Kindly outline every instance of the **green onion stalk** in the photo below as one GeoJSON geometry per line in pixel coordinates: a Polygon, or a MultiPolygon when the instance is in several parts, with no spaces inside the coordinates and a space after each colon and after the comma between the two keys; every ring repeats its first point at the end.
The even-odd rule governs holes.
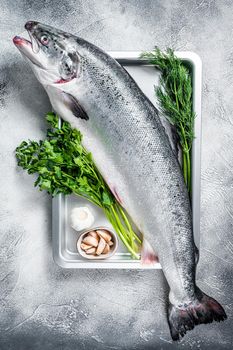
{"type": "Polygon", "coordinates": [[[195,113],[193,112],[192,99],[192,81],[190,72],[180,59],[175,56],[173,50],[169,49],[165,52],[161,52],[157,47],[155,50],[151,52],[146,52],[142,53],[141,57],[146,59],[153,65],[160,70],[161,74],[160,79],[160,86],[155,88],[155,92],[159,102],[160,108],[164,115],[175,128],[178,135],[179,143],[182,150],[182,167],[184,180],[191,197],[191,184],[192,180],[191,169],[191,160],[192,145],[194,137],[194,125],[195,113]]]}
{"type": "Polygon", "coordinates": [[[47,136],[45,140],[37,142],[35,141],[23,141],[16,149],[16,157],[19,165],[30,174],[37,174],[38,176],[35,182],[35,186],[38,186],[40,190],[46,190],[50,195],[54,196],[60,193],[65,195],[74,194],[82,197],[94,204],[103,209],[105,215],[128,250],[133,258],[140,259],[139,253],[142,241],[135,232],[129,217],[114,196],[95,165],[91,154],[82,146],[82,134],[76,129],[72,128],[70,124],[64,121],[61,124],[59,117],[53,113],[48,113],[46,118],[51,127],[47,131],[47,136]]]}

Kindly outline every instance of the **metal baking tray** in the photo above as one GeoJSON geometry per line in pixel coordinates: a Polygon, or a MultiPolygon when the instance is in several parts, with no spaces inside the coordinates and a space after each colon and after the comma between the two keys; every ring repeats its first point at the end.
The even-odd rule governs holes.
{"type": "MultiPolygon", "coordinates": [[[[74,206],[88,206],[92,211],[96,219],[94,225],[112,228],[104,216],[101,210],[93,205],[89,202],[77,196],[71,195],[67,196],[59,195],[52,199],[52,240],[54,261],[60,266],[64,268],[104,268],[111,269],[115,268],[122,269],[161,269],[159,262],[152,265],[143,265],[137,260],[133,260],[121,242],[119,241],[118,250],[114,256],[105,260],[87,260],[79,255],[76,248],[76,242],[80,234],[73,230],[70,225],[70,212],[74,206]]],[[[201,136],[201,99],[202,77],[202,64],[199,56],[192,52],[175,52],[176,56],[182,59],[185,65],[188,66],[192,74],[193,86],[193,108],[196,115],[195,122],[195,138],[193,142],[192,153],[192,204],[193,226],[194,238],[197,246],[199,246],[200,230],[200,158],[201,136]]],[[[143,59],[139,58],[140,52],[110,52],[110,55],[115,58],[118,62],[124,66],[150,100],[156,105],[156,100],[154,92],[154,86],[159,84],[159,71],[149,64],[143,59]]]]}

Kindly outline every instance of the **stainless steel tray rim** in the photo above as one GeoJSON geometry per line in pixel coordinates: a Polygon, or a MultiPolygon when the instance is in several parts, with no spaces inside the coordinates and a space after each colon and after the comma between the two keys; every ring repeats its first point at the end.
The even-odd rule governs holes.
{"type": "MultiPolygon", "coordinates": [[[[196,53],[188,51],[175,51],[175,55],[188,63],[192,66],[193,78],[193,109],[196,115],[194,128],[195,134],[195,138],[193,142],[192,155],[193,163],[195,166],[192,170],[192,188],[194,189],[192,197],[193,219],[193,229],[195,233],[194,237],[196,245],[199,246],[200,236],[200,175],[201,159],[200,155],[201,145],[201,98],[202,76],[202,63],[200,58],[196,53]]],[[[56,264],[63,268],[86,268],[91,269],[95,268],[104,269],[161,269],[161,265],[158,263],[151,265],[142,265],[140,261],[127,259],[114,260],[113,257],[105,260],[86,260],[68,259],[63,253],[61,247],[61,241],[62,223],[61,216],[63,200],[63,195],[59,195],[52,199],[52,216],[53,222],[52,227],[53,257],[56,264]]],[[[123,60],[125,64],[131,63],[146,66],[151,66],[145,62],[148,60],[139,57],[142,52],[136,51],[113,51],[108,53],[122,63],[123,60]]],[[[116,254],[130,257],[130,253],[121,253],[119,252],[116,254]]],[[[78,253],[71,252],[70,256],[78,255],[78,253]]]]}

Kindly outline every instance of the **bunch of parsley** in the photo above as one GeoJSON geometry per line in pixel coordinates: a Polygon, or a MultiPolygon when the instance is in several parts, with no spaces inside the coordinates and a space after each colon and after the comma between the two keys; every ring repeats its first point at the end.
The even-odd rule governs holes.
{"type": "Polygon", "coordinates": [[[95,165],[91,155],[82,145],[82,134],[76,129],[72,128],[70,124],[64,121],[61,123],[59,117],[53,113],[48,113],[46,118],[51,127],[47,131],[47,136],[45,140],[37,142],[35,141],[23,141],[16,149],[16,157],[19,165],[30,174],[39,174],[34,184],[41,190],[46,190],[50,195],[54,196],[60,193],[67,195],[72,193],[83,197],[103,209],[106,216],[129,251],[134,258],[139,258],[138,252],[141,241],[134,231],[130,222],[126,214],[111,192],[95,165]]]}

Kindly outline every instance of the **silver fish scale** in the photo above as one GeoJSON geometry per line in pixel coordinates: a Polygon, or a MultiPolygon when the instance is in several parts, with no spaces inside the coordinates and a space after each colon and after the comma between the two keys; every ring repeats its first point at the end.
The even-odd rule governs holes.
{"type": "Polygon", "coordinates": [[[114,60],[98,49],[89,50],[81,48],[82,60],[82,83],[85,87],[85,93],[78,93],[77,85],[77,98],[86,111],[89,117],[89,121],[76,120],[76,124],[87,137],[98,138],[102,148],[98,151],[91,141],[88,146],[101,172],[110,186],[116,170],[119,175],[114,184],[125,208],[158,254],[164,272],[171,289],[173,303],[192,301],[195,289],[194,280],[195,269],[194,254],[194,246],[189,198],[179,164],[171,148],[168,138],[162,125],[156,109],[141,91],[137,85],[125,70],[114,60]],[[103,152],[100,158],[99,152],[103,152]]]}

